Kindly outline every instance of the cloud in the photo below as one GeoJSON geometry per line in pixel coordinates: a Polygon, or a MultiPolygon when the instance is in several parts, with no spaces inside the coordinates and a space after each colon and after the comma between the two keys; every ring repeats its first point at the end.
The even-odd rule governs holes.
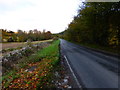
{"type": "Polygon", "coordinates": [[[14,30],[14,31],[18,29],[27,30],[34,29],[36,28],[41,30],[43,29],[50,30],[54,33],[56,33],[64,30],[67,26],[72,20],[74,15],[78,14],[77,13],[77,10],[80,2],[78,1],[80,0],[2,0],[2,1],[0,0],[0,12],[3,12],[1,13],[0,14],[0,28],[5,28],[9,29],[14,30]]]}

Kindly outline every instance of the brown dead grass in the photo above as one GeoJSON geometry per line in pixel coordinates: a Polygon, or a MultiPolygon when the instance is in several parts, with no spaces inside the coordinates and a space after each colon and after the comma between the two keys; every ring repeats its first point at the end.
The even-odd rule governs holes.
{"type": "MultiPolygon", "coordinates": [[[[26,42],[22,42],[16,43],[18,42],[14,42],[12,43],[3,43],[1,44],[0,42],[0,46],[2,46],[2,48],[0,48],[1,49],[14,48],[20,47],[24,47],[26,44],[26,42]]],[[[40,43],[43,42],[52,41],[52,39],[48,40],[38,41],[31,42],[34,44],[40,43]]]]}

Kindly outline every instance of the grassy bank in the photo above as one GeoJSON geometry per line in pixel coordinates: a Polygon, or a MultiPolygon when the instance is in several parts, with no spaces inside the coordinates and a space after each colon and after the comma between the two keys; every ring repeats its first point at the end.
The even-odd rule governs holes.
{"type": "Polygon", "coordinates": [[[59,42],[61,41],[57,40],[55,41],[49,46],[45,48],[43,48],[43,49],[28,57],[24,58],[16,65],[14,70],[11,71],[4,76],[2,78],[3,82],[2,80],[3,88],[14,88],[31,89],[37,89],[42,88],[53,87],[55,86],[51,84],[51,82],[53,77],[53,73],[52,72],[59,62],[59,42]],[[35,67],[35,69],[31,71],[29,70],[30,68],[34,69],[31,67],[35,67]]]}
{"type": "Polygon", "coordinates": [[[95,50],[100,50],[111,53],[116,54],[120,53],[120,51],[116,48],[115,48],[104,46],[99,45],[95,44],[84,43],[80,43],[71,41],[70,42],[83,46],[90,48],[97,49],[95,50]]]}
{"type": "Polygon", "coordinates": [[[79,43],[79,45],[85,46],[91,48],[104,51],[107,52],[113,53],[114,54],[118,54],[118,49],[116,48],[106,47],[108,46],[104,47],[106,46],[102,46],[95,44],[91,44],[83,43],[79,43]]]}

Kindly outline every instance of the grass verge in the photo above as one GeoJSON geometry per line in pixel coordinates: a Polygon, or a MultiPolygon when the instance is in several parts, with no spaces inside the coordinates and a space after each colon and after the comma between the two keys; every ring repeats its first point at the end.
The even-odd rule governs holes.
{"type": "Polygon", "coordinates": [[[97,49],[95,50],[100,50],[114,54],[116,54],[120,53],[120,50],[119,52],[118,48],[114,48],[106,46],[103,46],[96,44],[82,43],[80,43],[68,40],[70,42],[83,46],[90,48],[97,49]]]}
{"type": "Polygon", "coordinates": [[[106,46],[101,46],[96,44],[92,44],[82,43],[77,43],[80,45],[84,46],[95,49],[100,50],[107,52],[109,52],[114,54],[118,54],[118,49],[117,48],[107,47],[108,46],[104,47],[106,46]]]}
{"type": "Polygon", "coordinates": [[[18,67],[6,74],[6,75],[2,77],[2,85],[3,89],[10,88],[15,88],[28,89],[32,89],[47,88],[54,87],[53,83],[52,85],[51,82],[51,81],[53,77],[53,73],[52,73],[54,69],[57,65],[59,62],[59,42],[61,41],[57,40],[55,41],[49,46],[45,48],[44,48],[33,55],[30,56],[25,58],[15,66],[18,67]],[[33,66],[37,66],[36,67],[33,71],[29,71],[29,68],[32,68],[33,66]]]}

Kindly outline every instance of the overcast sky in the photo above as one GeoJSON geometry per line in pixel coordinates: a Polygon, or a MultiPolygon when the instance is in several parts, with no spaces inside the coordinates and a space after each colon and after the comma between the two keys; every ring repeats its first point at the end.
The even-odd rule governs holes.
{"type": "Polygon", "coordinates": [[[67,26],[73,19],[74,15],[77,15],[77,11],[79,7],[79,6],[82,1],[78,0],[0,0],[0,28],[9,30],[16,31],[19,29],[27,31],[30,30],[36,29],[41,30],[45,29],[51,31],[53,33],[57,33],[62,31],[66,29],[64,28],[67,28],[67,26]]]}

